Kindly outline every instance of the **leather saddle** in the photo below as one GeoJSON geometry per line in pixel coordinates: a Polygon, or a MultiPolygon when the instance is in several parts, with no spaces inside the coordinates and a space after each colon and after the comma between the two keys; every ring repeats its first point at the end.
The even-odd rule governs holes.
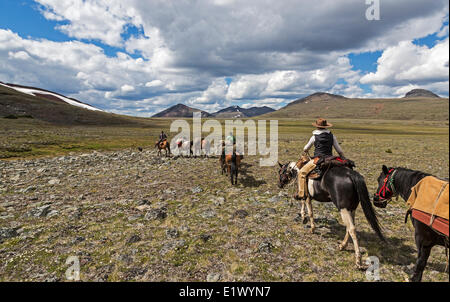
{"type": "MultiPolygon", "coordinates": [[[[308,179],[319,180],[323,176],[324,172],[333,167],[346,167],[352,169],[356,166],[353,160],[348,159],[344,159],[338,156],[329,156],[327,157],[318,157],[312,158],[316,166],[307,176],[308,179]]],[[[300,169],[307,163],[311,160],[306,156],[302,154],[302,157],[297,161],[296,166],[300,169]]]]}

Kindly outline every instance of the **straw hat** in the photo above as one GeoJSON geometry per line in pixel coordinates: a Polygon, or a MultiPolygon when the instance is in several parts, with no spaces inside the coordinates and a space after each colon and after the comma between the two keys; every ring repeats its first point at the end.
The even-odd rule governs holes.
{"type": "Polygon", "coordinates": [[[333,126],[332,124],[327,122],[327,120],[322,118],[318,118],[316,122],[314,123],[312,123],[312,125],[318,128],[328,128],[333,126]]]}

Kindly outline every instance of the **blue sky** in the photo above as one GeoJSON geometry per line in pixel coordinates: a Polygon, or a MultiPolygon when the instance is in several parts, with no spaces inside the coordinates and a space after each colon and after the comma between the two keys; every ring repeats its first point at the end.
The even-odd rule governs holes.
{"type": "Polygon", "coordinates": [[[2,0],[0,4],[0,41],[4,45],[0,52],[0,81],[36,86],[64,93],[107,111],[132,115],[149,116],[171,105],[182,103],[209,111],[215,111],[230,105],[281,107],[297,98],[319,91],[325,91],[353,97],[399,97],[412,88],[425,88],[448,97],[448,31],[448,3],[444,1],[382,1],[381,21],[369,21],[364,19],[366,7],[358,1],[343,8],[334,1],[324,1],[320,6],[311,1],[285,1],[268,9],[259,1],[199,1],[188,4],[174,1],[155,4],[134,0],[129,1],[126,6],[118,0],[112,0],[106,4],[88,0],[50,0],[24,1],[2,0]],[[309,21],[302,22],[301,14],[309,21]]]}

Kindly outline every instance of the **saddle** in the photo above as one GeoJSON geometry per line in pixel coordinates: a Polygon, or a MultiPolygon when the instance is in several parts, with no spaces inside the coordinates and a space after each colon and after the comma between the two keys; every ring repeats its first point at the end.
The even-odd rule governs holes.
{"type": "Polygon", "coordinates": [[[355,162],[349,159],[344,159],[338,156],[328,156],[330,157],[325,157],[320,160],[315,164],[320,167],[321,170],[325,170],[332,167],[346,167],[352,169],[357,166],[353,163],[355,162]]]}
{"type": "Polygon", "coordinates": [[[412,212],[412,217],[420,221],[429,226],[433,229],[449,237],[449,185],[448,181],[441,180],[432,176],[427,176],[420,181],[412,188],[410,196],[406,202],[411,206],[408,212],[412,212]]]}
{"type": "MultiPolygon", "coordinates": [[[[313,158],[314,162],[316,166],[307,176],[308,179],[319,180],[323,176],[324,172],[333,167],[346,167],[352,169],[356,166],[353,160],[348,159],[344,159],[338,156],[330,156],[326,157],[317,157],[313,158]]],[[[300,169],[307,163],[309,162],[309,158],[303,155],[295,165],[300,169]]]]}

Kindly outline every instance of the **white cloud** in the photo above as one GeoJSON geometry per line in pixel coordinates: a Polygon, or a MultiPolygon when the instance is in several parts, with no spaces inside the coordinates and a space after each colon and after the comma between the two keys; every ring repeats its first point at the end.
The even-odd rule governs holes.
{"type": "Polygon", "coordinates": [[[148,82],[144,85],[147,87],[155,87],[164,85],[164,83],[160,80],[155,80],[148,82]]]}
{"type": "Polygon", "coordinates": [[[15,52],[9,51],[8,54],[9,58],[14,59],[25,60],[30,59],[30,57],[26,51],[21,51],[15,52]]]}
{"type": "Polygon", "coordinates": [[[124,84],[121,88],[122,92],[130,92],[135,90],[135,88],[133,86],[125,84],[125,86],[124,84]]]}
{"type": "Polygon", "coordinates": [[[393,87],[397,87],[396,94],[402,94],[405,89],[422,87],[431,83],[448,82],[449,72],[449,37],[438,43],[434,47],[420,46],[416,45],[409,41],[402,41],[397,45],[386,49],[378,60],[378,64],[377,71],[369,73],[363,76],[360,81],[364,84],[371,84],[380,87],[388,86],[393,87]]]}
{"type": "Polygon", "coordinates": [[[179,102],[206,110],[214,110],[233,104],[271,104],[275,106],[316,91],[325,91],[353,96],[363,96],[364,92],[359,86],[360,82],[374,86],[374,94],[394,94],[407,87],[433,87],[441,93],[447,91],[441,83],[448,83],[448,53],[446,67],[442,67],[443,52],[448,50],[448,43],[428,49],[414,45],[409,41],[435,33],[440,37],[448,37],[448,26],[443,26],[443,22],[448,19],[448,2],[443,0],[429,1],[411,0],[381,1],[381,21],[368,22],[365,18],[366,2],[358,0],[326,0],[315,2],[299,0],[274,1],[264,0],[235,1],[231,0],[166,1],[74,0],[34,0],[43,6],[39,8],[44,17],[58,23],[57,29],[78,41],[58,42],[21,37],[9,30],[0,30],[0,80],[33,85],[69,94],[100,108],[125,113],[148,114],[179,102]],[[350,52],[363,52],[382,49],[383,55],[376,72],[368,75],[353,70],[347,57],[350,52]],[[115,56],[107,56],[101,47],[90,43],[94,40],[119,49],[115,56]],[[139,29],[139,34],[129,36],[126,29],[133,26],[139,29]],[[228,85],[224,78],[232,78],[228,85]]]}
{"type": "Polygon", "coordinates": [[[139,21],[135,17],[135,11],[122,1],[112,0],[98,0],[94,1],[74,0],[35,0],[44,6],[41,10],[46,18],[57,21],[68,20],[70,24],[59,25],[58,29],[70,36],[80,39],[97,39],[109,45],[118,46],[122,45],[123,41],[121,35],[124,31],[127,24],[139,21]]]}

